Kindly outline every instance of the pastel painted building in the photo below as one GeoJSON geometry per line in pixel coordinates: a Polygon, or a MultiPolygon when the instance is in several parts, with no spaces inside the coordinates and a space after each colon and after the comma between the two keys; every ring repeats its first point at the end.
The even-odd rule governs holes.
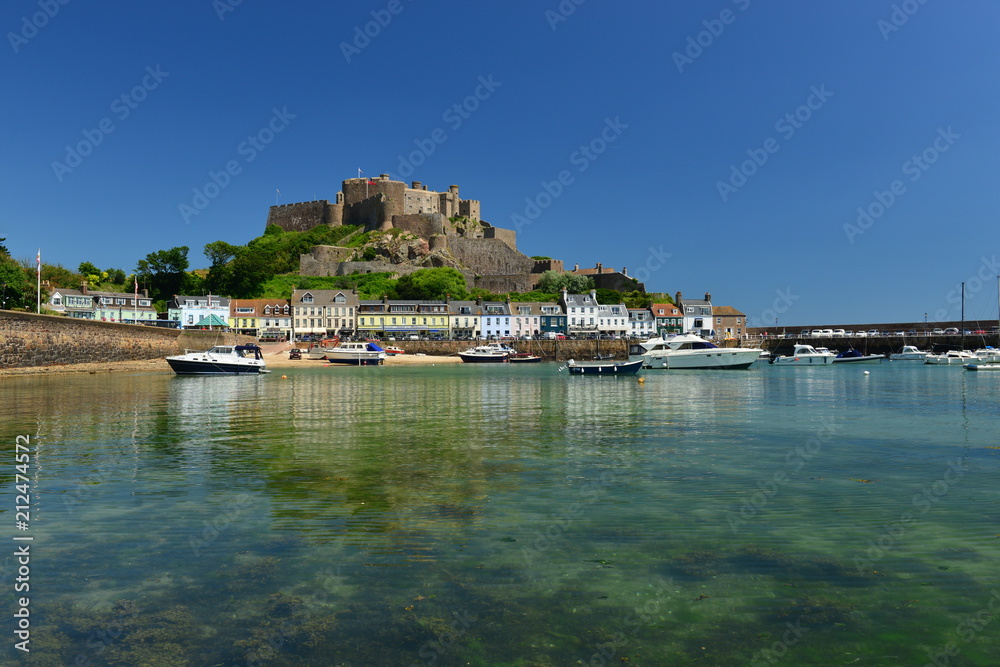
{"type": "Polygon", "coordinates": [[[228,328],[230,298],[218,295],[205,295],[201,296],[187,295],[174,295],[168,304],[168,319],[178,322],[180,328],[228,328]]]}
{"type": "Polygon", "coordinates": [[[681,310],[677,305],[670,303],[656,303],[651,305],[650,309],[655,320],[655,330],[657,335],[662,336],[667,336],[673,334],[679,334],[683,332],[684,317],[681,310]]]}
{"type": "Polygon", "coordinates": [[[309,335],[322,337],[345,336],[354,336],[359,302],[356,291],[350,290],[321,289],[301,289],[293,291],[291,302],[294,332],[295,336],[309,335]]]}

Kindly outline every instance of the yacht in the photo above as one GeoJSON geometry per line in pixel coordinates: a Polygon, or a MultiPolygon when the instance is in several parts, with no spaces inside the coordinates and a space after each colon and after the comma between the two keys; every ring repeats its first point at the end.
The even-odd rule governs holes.
{"type": "Polygon", "coordinates": [[[206,351],[195,351],[185,350],[185,354],[166,357],[167,363],[177,375],[237,375],[267,373],[266,364],[262,356],[261,347],[248,343],[247,345],[217,345],[206,351]]]}
{"type": "Polygon", "coordinates": [[[387,356],[386,351],[374,342],[357,342],[341,341],[334,347],[324,349],[325,358],[331,363],[336,363],[360,365],[375,365],[382,364],[387,356]]]}
{"type": "Polygon", "coordinates": [[[771,359],[771,364],[782,365],[833,365],[836,356],[828,350],[818,350],[810,345],[795,343],[793,354],[788,356],[782,355],[777,356],[771,359]]]}
{"type": "Polygon", "coordinates": [[[929,354],[925,356],[925,364],[948,365],[955,365],[978,364],[983,362],[972,352],[961,350],[950,350],[942,354],[929,354]]]}
{"type": "Polygon", "coordinates": [[[738,347],[722,348],[694,334],[681,334],[666,339],[657,337],[632,346],[630,360],[642,359],[644,368],[656,369],[747,369],[760,357],[762,350],[758,348],[742,348],[738,347]]]}
{"type": "MultiPolygon", "coordinates": [[[[835,356],[834,363],[878,363],[884,360],[885,356],[876,354],[866,355],[856,349],[852,348],[840,353],[835,356]]],[[[819,352],[823,348],[818,348],[819,352]]]]}
{"type": "Polygon", "coordinates": [[[507,362],[512,355],[516,354],[515,350],[501,343],[494,342],[484,345],[476,346],[459,353],[459,355],[463,362],[476,363],[488,363],[492,362],[497,363],[507,362]]]}
{"type": "Polygon", "coordinates": [[[929,352],[920,350],[915,346],[905,344],[900,352],[890,354],[889,359],[895,361],[924,361],[929,352]]]}

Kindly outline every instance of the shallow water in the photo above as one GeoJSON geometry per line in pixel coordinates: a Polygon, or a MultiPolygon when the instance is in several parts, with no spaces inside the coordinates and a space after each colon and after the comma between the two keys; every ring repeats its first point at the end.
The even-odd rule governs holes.
{"type": "MultiPolygon", "coordinates": [[[[991,665],[1000,651],[993,611],[1000,611],[1000,405],[1000,375],[888,361],[867,367],[753,368],[747,371],[646,371],[643,385],[634,378],[569,377],[554,364],[291,369],[261,377],[178,377],[160,374],[8,378],[0,386],[4,445],[13,453],[19,433],[32,438],[31,664],[150,665],[565,665],[584,664],[991,665]]],[[[13,537],[15,491],[9,482],[0,501],[13,537]]],[[[16,567],[7,557],[3,587],[13,591],[16,567]]]]}

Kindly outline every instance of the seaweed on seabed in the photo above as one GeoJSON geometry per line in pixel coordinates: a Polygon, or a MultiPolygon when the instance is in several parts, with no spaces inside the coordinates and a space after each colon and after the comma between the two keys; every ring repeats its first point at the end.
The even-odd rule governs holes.
{"type": "Polygon", "coordinates": [[[787,579],[791,578],[830,581],[835,581],[839,584],[865,583],[869,576],[861,573],[853,566],[833,557],[808,555],[790,556],[772,548],[766,548],[750,545],[739,549],[733,558],[734,566],[744,569],[753,569],[780,579],[787,579]]]}
{"type": "MultiPolygon", "coordinates": [[[[137,608],[125,627],[125,631],[119,639],[106,648],[107,664],[152,667],[184,667],[191,664],[189,656],[197,655],[198,627],[187,607],[179,605],[162,611],[153,613],[140,612],[137,608]]],[[[119,605],[124,603],[135,604],[128,601],[120,601],[119,605]]]]}
{"type": "Polygon", "coordinates": [[[240,564],[227,574],[228,582],[225,587],[232,591],[240,591],[255,590],[260,588],[271,580],[277,572],[280,559],[272,556],[262,558],[240,564]]]}
{"type": "Polygon", "coordinates": [[[676,556],[672,559],[676,564],[675,568],[679,574],[691,578],[706,578],[718,574],[714,566],[720,558],[720,554],[712,551],[704,550],[694,550],[676,556]]]}
{"type": "Polygon", "coordinates": [[[306,615],[301,598],[278,592],[269,596],[264,605],[265,616],[250,632],[249,636],[233,643],[242,653],[241,658],[252,664],[275,660],[280,656],[294,656],[307,659],[314,649],[335,642],[334,630],[338,621],[333,613],[310,618],[306,615]]]}

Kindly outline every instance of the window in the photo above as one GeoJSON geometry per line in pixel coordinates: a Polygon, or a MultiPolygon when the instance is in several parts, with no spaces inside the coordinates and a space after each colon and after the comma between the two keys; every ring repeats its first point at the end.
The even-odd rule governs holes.
{"type": "Polygon", "coordinates": [[[314,303],[314,298],[312,294],[308,293],[307,293],[302,296],[301,300],[304,304],[308,303],[309,304],[314,303]]]}
{"type": "Polygon", "coordinates": [[[334,303],[346,303],[346,297],[342,294],[338,294],[334,299],[334,303]]]}

